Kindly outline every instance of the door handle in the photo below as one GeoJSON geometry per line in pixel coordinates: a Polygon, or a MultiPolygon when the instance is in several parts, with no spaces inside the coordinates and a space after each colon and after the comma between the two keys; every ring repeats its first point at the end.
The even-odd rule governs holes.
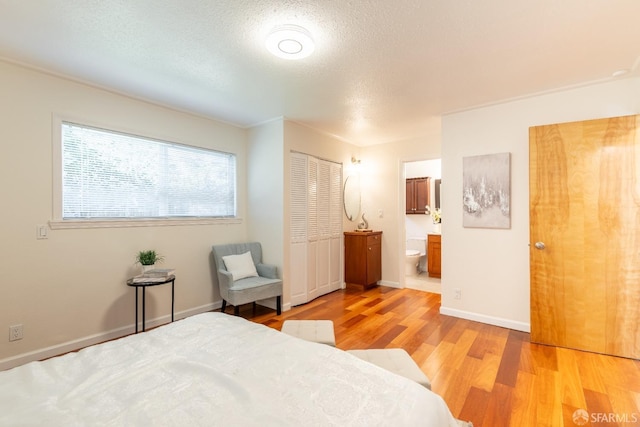
{"type": "Polygon", "coordinates": [[[536,242],[534,246],[535,246],[536,249],[540,250],[544,250],[546,247],[544,243],[542,242],[536,242]]]}

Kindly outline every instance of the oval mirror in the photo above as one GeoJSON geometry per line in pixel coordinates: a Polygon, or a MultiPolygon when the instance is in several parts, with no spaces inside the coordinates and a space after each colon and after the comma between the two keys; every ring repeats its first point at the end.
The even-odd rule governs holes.
{"type": "Polygon", "coordinates": [[[347,217],[350,221],[356,221],[360,213],[361,204],[360,185],[359,176],[351,175],[346,178],[344,186],[344,210],[347,217]]]}

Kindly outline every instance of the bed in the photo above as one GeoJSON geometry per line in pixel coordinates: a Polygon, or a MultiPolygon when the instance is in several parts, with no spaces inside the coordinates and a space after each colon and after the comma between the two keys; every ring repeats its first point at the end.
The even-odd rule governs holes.
{"type": "Polygon", "coordinates": [[[458,425],[440,396],[415,383],[330,346],[305,341],[241,318],[221,313],[203,313],[139,334],[108,342],[41,362],[33,362],[0,373],[0,425],[5,426],[211,426],[399,426],[454,427],[458,425]]]}

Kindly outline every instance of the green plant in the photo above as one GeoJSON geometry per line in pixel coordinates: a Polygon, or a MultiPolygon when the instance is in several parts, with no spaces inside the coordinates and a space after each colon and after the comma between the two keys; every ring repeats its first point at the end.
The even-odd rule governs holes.
{"type": "Polygon", "coordinates": [[[162,262],[164,258],[163,256],[159,254],[154,250],[146,250],[142,251],[139,251],[136,257],[136,263],[140,263],[142,265],[151,265],[162,262]]]}

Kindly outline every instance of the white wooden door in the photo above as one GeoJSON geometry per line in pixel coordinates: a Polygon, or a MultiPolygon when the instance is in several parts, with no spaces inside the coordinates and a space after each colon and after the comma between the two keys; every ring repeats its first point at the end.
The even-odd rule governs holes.
{"type": "Polygon", "coordinates": [[[303,304],[319,296],[340,288],[342,281],[342,165],[298,153],[291,153],[291,189],[290,193],[291,225],[290,254],[291,299],[292,305],[303,304]]]}
{"type": "Polygon", "coordinates": [[[308,240],[307,245],[307,302],[319,296],[318,295],[317,264],[320,222],[318,210],[319,202],[319,193],[318,189],[319,185],[318,178],[319,160],[308,155],[307,168],[308,228],[307,233],[308,240]]]}
{"type": "Polygon", "coordinates": [[[330,265],[330,240],[331,236],[330,229],[330,191],[331,187],[330,182],[330,176],[331,166],[329,162],[325,161],[319,161],[317,186],[318,194],[317,215],[318,227],[317,256],[316,260],[317,266],[317,276],[318,296],[331,292],[329,279],[330,265]]]}
{"type": "Polygon", "coordinates": [[[342,263],[343,255],[343,228],[342,224],[343,206],[343,200],[342,169],[342,165],[332,163],[330,173],[330,194],[329,198],[330,214],[330,238],[329,261],[329,291],[333,291],[341,288],[344,268],[342,263]]]}
{"type": "Polygon", "coordinates": [[[307,235],[308,227],[307,221],[308,217],[308,206],[307,193],[308,189],[307,178],[307,156],[299,153],[291,153],[290,162],[290,276],[291,302],[292,305],[298,305],[307,302],[307,247],[308,239],[307,235]]]}

